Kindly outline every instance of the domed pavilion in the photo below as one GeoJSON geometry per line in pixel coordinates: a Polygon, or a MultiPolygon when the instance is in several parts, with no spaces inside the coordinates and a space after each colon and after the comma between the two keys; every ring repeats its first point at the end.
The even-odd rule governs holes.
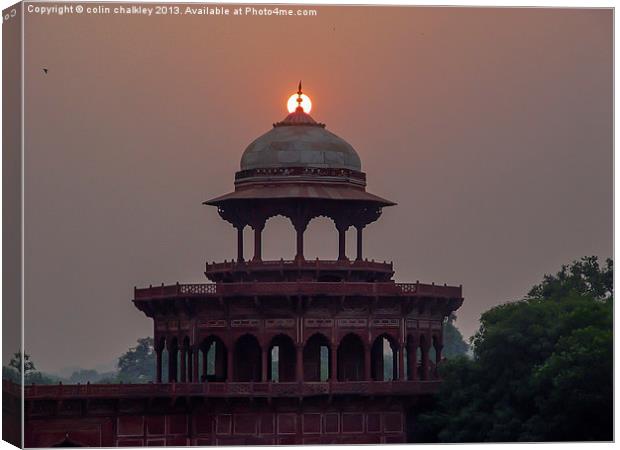
{"type": "Polygon", "coordinates": [[[298,107],[244,149],[232,192],[206,201],[238,231],[238,248],[235,260],[206,264],[207,283],[162,285],[134,289],[133,304],[153,321],[155,362],[153,383],[143,384],[28,386],[25,390],[25,442],[27,447],[50,447],[58,445],[141,446],[397,443],[410,441],[415,411],[440,388],[437,366],[442,362],[444,320],[463,303],[461,286],[394,282],[392,263],[368,261],[363,252],[363,229],[380,217],[382,209],[396,204],[366,191],[366,176],[355,148],[313,119],[305,109],[301,84],[296,95],[298,107]],[[296,256],[290,260],[263,260],[262,235],[267,220],[277,214],[289,218],[296,235],[296,256]],[[304,255],[304,233],[310,221],[319,216],[331,218],[339,235],[337,260],[307,260],[304,255]],[[356,229],[356,255],[346,255],[346,231],[352,227],[356,229]],[[254,233],[253,255],[246,259],[243,235],[247,227],[254,233]]]}
{"type": "Polygon", "coordinates": [[[356,151],[348,142],[326,129],[325,124],[317,122],[301,107],[301,82],[298,93],[299,106],[281,121],[274,124],[272,129],[254,140],[245,150],[241,158],[240,170],[235,174],[235,191],[204,203],[217,206],[219,214],[236,228],[238,235],[237,263],[207,265],[206,275],[214,281],[237,281],[245,279],[293,280],[298,279],[321,281],[387,281],[393,274],[392,265],[363,261],[363,228],[378,219],[384,207],[396,204],[366,191],[366,175],[361,169],[361,161],[356,151]],[[262,233],[268,218],[279,215],[289,218],[296,233],[296,255],[294,261],[268,262],[262,260],[262,233]],[[310,221],[320,215],[332,219],[339,236],[338,261],[306,261],[304,257],[304,233],[310,221]],[[254,255],[246,264],[243,245],[243,232],[247,226],[254,231],[254,255]],[[346,256],[346,231],[353,226],[357,233],[357,254],[353,261],[346,256]]]}

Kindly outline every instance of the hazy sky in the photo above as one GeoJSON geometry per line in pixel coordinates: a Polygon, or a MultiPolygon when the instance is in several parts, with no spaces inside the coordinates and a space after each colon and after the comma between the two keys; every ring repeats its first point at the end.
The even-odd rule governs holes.
{"type": "MultiPolygon", "coordinates": [[[[546,274],[583,255],[611,256],[612,250],[612,10],[360,7],[316,7],[318,17],[98,16],[94,15],[26,16],[26,169],[25,345],[39,369],[53,371],[69,366],[92,367],[109,364],[140,337],[152,334],[152,322],[131,304],[134,285],[204,281],[204,262],[235,258],[235,231],[202,201],[230,191],[244,147],[286,115],[285,103],[300,78],[315,104],[311,115],[356,147],[368,178],[368,190],[398,203],[365,231],[365,253],[369,258],[394,260],[397,280],[462,284],[465,298],[456,322],[466,336],[475,332],[481,312],[494,305],[521,297],[546,274]]],[[[264,258],[293,257],[296,237],[290,224],[279,218],[268,222],[264,239],[264,258]]],[[[338,233],[325,218],[309,224],[305,255],[336,258],[338,233]]]]}

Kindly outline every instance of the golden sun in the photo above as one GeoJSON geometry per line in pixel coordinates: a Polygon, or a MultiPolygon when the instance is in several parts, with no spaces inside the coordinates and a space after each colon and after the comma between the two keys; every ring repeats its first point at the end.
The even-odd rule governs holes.
{"type": "MultiPolygon", "coordinates": [[[[294,112],[298,105],[297,99],[299,98],[298,94],[294,94],[289,97],[287,104],[287,108],[290,113],[294,112]]],[[[305,113],[309,113],[312,107],[312,103],[310,99],[307,95],[302,93],[301,96],[302,101],[301,106],[305,113]]]]}

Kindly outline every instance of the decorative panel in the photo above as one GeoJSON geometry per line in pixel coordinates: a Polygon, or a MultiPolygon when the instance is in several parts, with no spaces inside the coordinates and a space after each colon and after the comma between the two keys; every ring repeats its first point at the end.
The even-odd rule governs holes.
{"type": "Polygon", "coordinates": [[[333,319],[317,318],[306,318],[304,322],[305,326],[309,328],[329,328],[333,327],[333,319]]]}
{"type": "Polygon", "coordinates": [[[390,328],[398,328],[400,325],[400,320],[395,318],[388,318],[386,319],[373,319],[371,323],[372,328],[373,327],[390,328]]]}
{"type": "Polygon", "coordinates": [[[279,329],[284,328],[294,328],[296,324],[295,319],[289,318],[279,318],[275,319],[265,319],[265,327],[271,329],[275,328],[279,329]]]}
{"type": "Polygon", "coordinates": [[[337,322],[337,326],[343,328],[362,328],[367,327],[367,319],[357,318],[351,318],[349,319],[338,319],[337,322]]]}
{"type": "Polygon", "coordinates": [[[236,319],[231,321],[231,327],[236,328],[258,328],[261,322],[257,319],[236,319]]]}

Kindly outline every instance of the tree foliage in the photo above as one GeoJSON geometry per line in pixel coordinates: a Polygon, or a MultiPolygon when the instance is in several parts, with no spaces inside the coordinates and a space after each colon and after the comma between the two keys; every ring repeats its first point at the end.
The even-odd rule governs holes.
{"type": "Polygon", "coordinates": [[[35,366],[29,354],[23,353],[20,351],[14,353],[9,363],[9,367],[15,369],[21,376],[22,372],[22,353],[23,355],[23,370],[25,375],[32,371],[36,370],[35,366]]]}
{"type": "Polygon", "coordinates": [[[131,348],[119,358],[118,365],[118,372],[117,377],[118,381],[126,383],[145,383],[154,380],[155,376],[156,357],[154,349],[154,341],[152,337],[138,339],[136,346],[131,348]]]}
{"type": "Polygon", "coordinates": [[[596,257],[587,257],[563,267],[557,274],[545,276],[541,284],[533,287],[525,299],[491,308],[482,315],[480,328],[472,340],[474,359],[458,358],[446,362],[441,369],[444,382],[434,408],[418,417],[421,439],[429,441],[455,442],[609,440],[613,439],[613,372],[612,368],[613,346],[612,326],[613,314],[613,265],[610,259],[601,269],[596,257]]]}
{"type": "MultiPolygon", "coordinates": [[[[55,384],[61,379],[36,370],[35,365],[30,355],[26,353],[23,353],[23,364],[24,374],[23,378],[26,385],[31,384],[55,384]]],[[[13,356],[9,362],[8,366],[3,366],[3,378],[19,384],[23,383],[21,374],[22,368],[22,352],[18,351],[13,354],[13,356]]]]}
{"type": "Polygon", "coordinates": [[[444,325],[443,332],[443,356],[448,359],[450,359],[460,356],[468,355],[469,350],[469,346],[464,339],[459,329],[455,325],[456,316],[453,312],[447,319],[444,325]]]}

